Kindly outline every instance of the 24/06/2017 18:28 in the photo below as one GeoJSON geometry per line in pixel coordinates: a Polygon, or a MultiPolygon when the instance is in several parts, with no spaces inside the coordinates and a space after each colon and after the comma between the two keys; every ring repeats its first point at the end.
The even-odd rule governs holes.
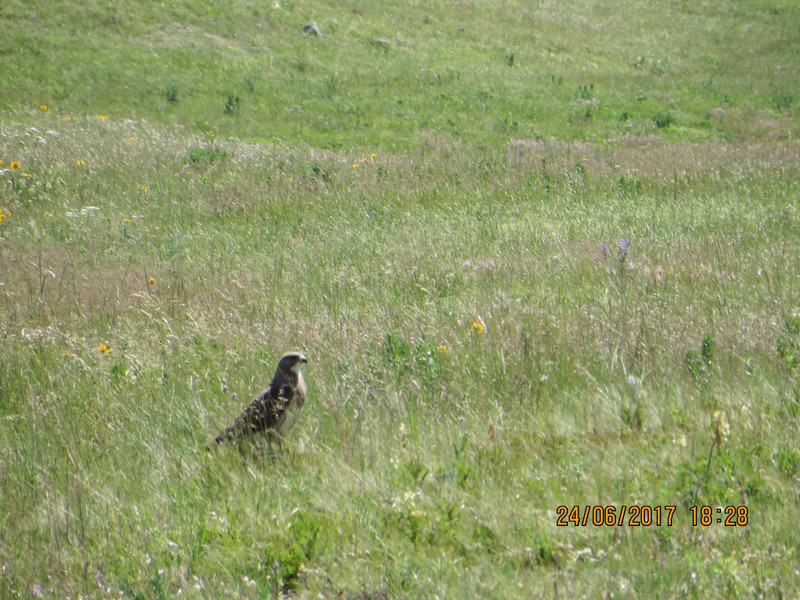
{"type": "MultiPolygon", "coordinates": [[[[557,526],[620,526],[626,524],[630,527],[672,525],[677,505],[654,506],[646,505],[617,506],[587,505],[583,507],[576,505],[570,508],[565,505],[557,506],[557,526]]],[[[693,506],[689,508],[692,518],[692,526],[708,526],[714,523],[730,526],[746,526],[748,522],[748,506],[738,506],[713,507],[708,506],[693,506]]]]}

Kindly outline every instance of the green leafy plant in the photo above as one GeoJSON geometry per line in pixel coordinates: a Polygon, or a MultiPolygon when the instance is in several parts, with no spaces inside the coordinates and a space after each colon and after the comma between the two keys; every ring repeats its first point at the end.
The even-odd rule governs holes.
{"type": "Polygon", "coordinates": [[[674,114],[670,112],[663,112],[659,110],[651,118],[656,127],[660,129],[668,127],[676,122],[674,114]]]}
{"type": "Polygon", "coordinates": [[[684,352],[685,363],[688,370],[693,379],[699,380],[710,375],[714,361],[714,343],[711,335],[707,333],[703,335],[699,351],[688,349],[684,352]]]}
{"type": "Polygon", "coordinates": [[[177,85],[172,84],[167,86],[164,91],[165,99],[170,103],[174,103],[178,102],[179,97],[179,93],[177,85]]]}
{"type": "Polygon", "coordinates": [[[187,162],[194,164],[200,164],[204,163],[210,165],[227,158],[227,151],[223,148],[211,145],[213,146],[201,147],[191,147],[187,153],[186,158],[187,162]]]}
{"type": "Polygon", "coordinates": [[[238,96],[229,95],[225,104],[224,113],[228,115],[233,115],[237,114],[239,110],[240,100],[238,96]]]}
{"type": "Polygon", "coordinates": [[[776,345],[776,353],[788,371],[794,375],[797,374],[800,367],[800,316],[796,315],[790,315],[785,318],[784,335],[777,340],[776,345]]]}

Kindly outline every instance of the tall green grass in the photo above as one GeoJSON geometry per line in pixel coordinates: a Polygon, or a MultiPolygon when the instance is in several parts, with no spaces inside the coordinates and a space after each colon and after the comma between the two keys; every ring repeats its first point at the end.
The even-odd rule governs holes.
{"type": "Polygon", "coordinates": [[[0,144],[0,597],[189,598],[676,597],[791,597],[797,593],[800,349],[797,186],[800,152],[794,140],[793,3],[701,5],[452,3],[331,7],[313,2],[206,4],[9,3],[1,9],[3,105],[0,144]],[[232,446],[208,453],[207,444],[268,381],[278,357],[291,348],[308,354],[309,401],[282,454],[272,462],[232,446]],[[558,506],[676,506],[672,525],[558,527],[558,506]],[[748,507],[748,525],[692,526],[691,507],[748,507]],[[324,37],[304,38],[301,25],[314,18],[324,37]]]}
{"type": "Polygon", "coordinates": [[[520,147],[520,153],[478,153],[433,140],[430,156],[379,154],[362,157],[233,141],[212,144],[155,126],[79,117],[66,122],[40,112],[2,129],[8,155],[20,158],[22,168],[4,173],[2,365],[3,594],[166,597],[270,596],[291,589],[335,595],[524,597],[527,593],[732,596],[792,591],[797,453],[797,267],[796,148],[792,145],[668,144],[639,139],[604,145],[550,143],[520,147]],[[281,351],[301,347],[310,356],[308,405],[284,455],[273,464],[227,449],[208,455],[206,444],[264,384],[281,351]],[[674,525],[648,528],[556,527],[558,505],[677,505],[674,525]],[[749,506],[749,527],[691,527],[690,506],[749,506]]]}

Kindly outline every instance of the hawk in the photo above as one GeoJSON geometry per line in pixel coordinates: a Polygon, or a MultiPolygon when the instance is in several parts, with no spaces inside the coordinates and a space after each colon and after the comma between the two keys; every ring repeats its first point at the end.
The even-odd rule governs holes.
{"type": "Polygon", "coordinates": [[[275,442],[280,449],[282,441],[294,424],[305,402],[306,386],[301,372],[308,359],[300,352],[290,352],[282,355],[269,387],[249,404],[235,420],[233,424],[220,433],[215,439],[217,445],[224,442],[244,438],[267,438],[270,449],[275,442]]]}

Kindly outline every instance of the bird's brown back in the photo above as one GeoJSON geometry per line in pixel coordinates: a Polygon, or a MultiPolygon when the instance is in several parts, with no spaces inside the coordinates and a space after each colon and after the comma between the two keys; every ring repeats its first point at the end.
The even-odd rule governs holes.
{"type": "Polygon", "coordinates": [[[238,438],[271,431],[279,431],[285,418],[287,409],[292,402],[298,402],[298,410],[304,404],[305,396],[305,385],[301,376],[293,370],[282,369],[280,363],[271,382],[265,392],[248,404],[232,425],[227,428],[216,437],[214,441],[218,444],[238,438]]]}

